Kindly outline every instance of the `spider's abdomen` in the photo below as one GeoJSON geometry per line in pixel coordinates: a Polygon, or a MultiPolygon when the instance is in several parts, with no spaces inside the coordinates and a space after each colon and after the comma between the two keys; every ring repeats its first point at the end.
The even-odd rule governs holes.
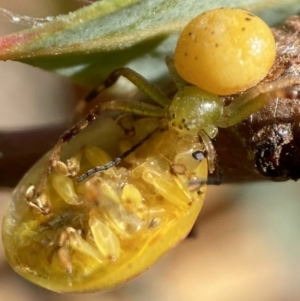
{"type": "Polygon", "coordinates": [[[178,41],[174,56],[176,69],[180,76],[188,82],[213,93],[220,95],[227,95],[234,94],[247,89],[255,85],[267,75],[274,62],[276,53],[276,47],[274,37],[270,28],[258,17],[242,9],[230,8],[218,8],[200,14],[185,27],[178,41]]]}

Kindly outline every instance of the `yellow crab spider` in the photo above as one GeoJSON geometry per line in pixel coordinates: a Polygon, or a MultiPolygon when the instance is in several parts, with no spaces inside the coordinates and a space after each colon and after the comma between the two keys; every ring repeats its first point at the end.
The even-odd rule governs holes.
{"type": "MultiPolygon", "coordinates": [[[[85,98],[87,102],[115,83],[120,76],[125,77],[151,98],[155,104],[122,100],[102,102],[95,106],[85,118],[63,134],[51,153],[35,165],[21,181],[17,187],[3,222],[3,241],[8,261],[18,273],[35,283],[54,291],[63,292],[105,291],[116,287],[134,278],[155,263],[160,257],[184,238],[192,227],[202,206],[206,189],[207,171],[213,171],[215,162],[215,152],[211,139],[217,136],[218,127],[228,127],[238,123],[263,106],[267,101],[285,92],[285,88],[300,83],[297,77],[285,77],[270,83],[263,79],[270,69],[275,58],[275,43],[271,30],[258,18],[244,10],[223,8],[206,12],[190,22],[179,39],[174,58],[167,58],[167,65],[178,88],[176,95],[171,99],[140,75],[127,67],[114,70],[103,84],[96,88],[85,98]],[[124,124],[112,117],[104,116],[103,112],[115,110],[142,117],[129,121],[134,131],[127,136],[124,124]],[[88,146],[86,142],[77,149],[73,144],[81,131],[91,138],[88,146]],[[225,106],[224,95],[230,95],[233,101],[225,106]],[[91,134],[93,126],[98,122],[99,128],[91,134]],[[268,41],[266,50],[263,44],[268,41]]],[[[126,116],[121,118],[127,123],[126,116]]]]}

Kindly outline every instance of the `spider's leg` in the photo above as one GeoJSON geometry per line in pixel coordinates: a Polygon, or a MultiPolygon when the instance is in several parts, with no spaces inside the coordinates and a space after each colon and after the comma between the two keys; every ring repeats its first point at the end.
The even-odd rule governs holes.
{"type": "Polygon", "coordinates": [[[155,86],[142,76],[140,74],[129,68],[120,68],[113,71],[102,84],[98,86],[93,89],[78,103],[75,114],[77,117],[80,113],[84,111],[85,106],[93,100],[100,94],[107,89],[116,83],[119,77],[123,76],[136,86],[139,90],[143,92],[151,98],[154,102],[163,107],[165,107],[169,105],[171,101],[159,88],[155,86]]]}
{"type": "MultiPolygon", "coordinates": [[[[277,97],[290,97],[291,93],[290,91],[292,86],[295,85],[300,84],[300,77],[288,76],[272,82],[260,84],[248,90],[233,100],[228,106],[224,108],[223,116],[218,120],[216,125],[219,127],[228,127],[236,124],[242,121],[261,108],[267,103],[273,99],[277,97]]],[[[298,98],[298,94],[293,96],[298,98]]]]}
{"type": "Polygon", "coordinates": [[[141,146],[146,140],[150,139],[153,134],[162,129],[162,126],[158,126],[155,130],[151,132],[142,139],[139,141],[129,149],[122,154],[118,157],[115,158],[111,161],[101,166],[97,166],[89,170],[83,174],[79,177],[78,176],[77,182],[79,183],[83,181],[87,178],[96,173],[98,173],[109,169],[118,164],[141,146]]]}
{"type": "Polygon", "coordinates": [[[165,60],[170,74],[178,90],[182,89],[183,87],[187,85],[187,84],[180,76],[177,71],[175,67],[174,60],[174,59],[169,56],[167,56],[165,60]]]}
{"type": "Polygon", "coordinates": [[[199,133],[198,133],[204,144],[207,152],[207,156],[208,168],[210,173],[213,173],[215,169],[216,156],[216,152],[210,137],[208,135],[204,130],[200,130],[199,133]]]}

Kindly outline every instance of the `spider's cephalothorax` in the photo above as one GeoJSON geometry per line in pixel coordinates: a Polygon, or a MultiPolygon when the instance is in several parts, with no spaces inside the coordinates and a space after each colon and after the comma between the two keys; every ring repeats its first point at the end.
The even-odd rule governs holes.
{"type": "Polygon", "coordinates": [[[216,131],[215,123],[222,116],[223,105],[220,99],[217,95],[204,91],[197,87],[193,86],[186,86],[181,88],[174,97],[167,111],[167,115],[170,125],[185,134],[192,134],[197,135],[202,128],[208,134],[210,138],[214,138],[216,131]]]}

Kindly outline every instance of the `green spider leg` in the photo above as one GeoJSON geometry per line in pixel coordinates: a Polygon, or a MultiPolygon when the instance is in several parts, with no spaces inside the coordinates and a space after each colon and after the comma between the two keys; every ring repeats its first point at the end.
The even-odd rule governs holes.
{"type": "Polygon", "coordinates": [[[180,76],[177,71],[175,67],[174,60],[172,57],[168,56],[167,56],[165,60],[167,67],[172,78],[178,90],[179,90],[185,87],[184,86],[188,85],[187,84],[180,76]]]}
{"type": "Polygon", "coordinates": [[[141,91],[145,94],[149,96],[156,104],[164,108],[168,106],[171,101],[159,88],[155,86],[146,79],[141,75],[133,70],[129,68],[123,67],[125,68],[120,68],[113,71],[105,80],[102,84],[96,87],[89,92],[78,104],[75,110],[75,120],[79,120],[78,116],[81,116],[84,110],[88,103],[92,102],[100,94],[115,84],[120,77],[124,77],[132,83],[141,91]]]}
{"type": "Polygon", "coordinates": [[[289,76],[267,83],[261,83],[256,86],[251,88],[243,93],[237,97],[226,107],[224,109],[222,117],[217,121],[216,125],[219,127],[224,127],[224,128],[232,126],[242,121],[260,109],[266,104],[276,97],[299,97],[297,92],[293,94],[292,86],[300,84],[300,78],[295,76],[289,76]]]}

